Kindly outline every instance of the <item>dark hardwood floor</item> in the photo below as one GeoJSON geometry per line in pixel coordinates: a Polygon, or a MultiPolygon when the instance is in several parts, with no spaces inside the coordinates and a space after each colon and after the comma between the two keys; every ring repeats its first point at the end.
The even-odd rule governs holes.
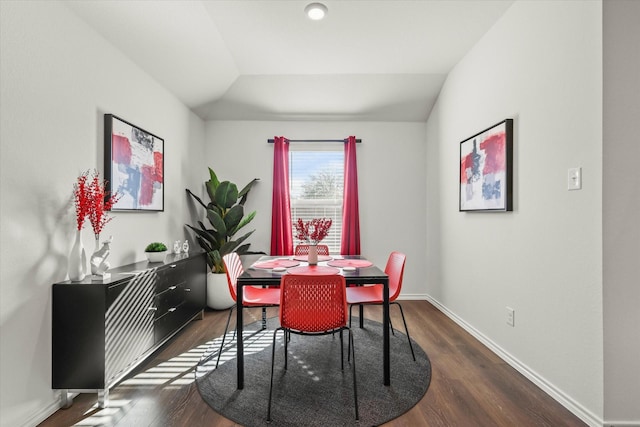
{"type": "MultiPolygon", "coordinates": [[[[430,387],[421,401],[407,413],[384,425],[389,426],[586,426],[583,422],[498,357],[474,338],[426,301],[402,301],[411,337],[428,353],[432,366],[432,378],[430,387]]],[[[96,407],[96,394],[81,394],[75,398],[71,408],[59,410],[40,425],[44,427],[81,426],[197,426],[231,426],[236,425],[212,410],[201,398],[193,379],[193,369],[210,340],[222,334],[228,311],[206,311],[204,319],[191,322],[181,333],[151,357],[126,379],[110,391],[111,406],[103,411],[96,407]]],[[[365,317],[381,321],[381,307],[366,307],[365,317]]],[[[257,321],[260,315],[259,309],[245,310],[246,323],[257,321]]],[[[391,307],[393,325],[401,328],[402,324],[398,308],[391,307]]]]}

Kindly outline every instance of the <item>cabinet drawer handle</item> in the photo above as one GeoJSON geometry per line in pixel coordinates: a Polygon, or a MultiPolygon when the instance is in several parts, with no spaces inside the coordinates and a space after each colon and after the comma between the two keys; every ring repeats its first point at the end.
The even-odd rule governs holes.
{"type": "Polygon", "coordinates": [[[185,287],[184,292],[191,292],[191,289],[190,288],[186,288],[185,287]]]}
{"type": "Polygon", "coordinates": [[[174,286],[169,287],[168,290],[174,290],[178,287],[174,285],[174,286]]]}
{"type": "Polygon", "coordinates": [[[172,268],[175,268],[176,266],[176,264],[173,264],[168,267],[172,268]]]}
{"type": "Polygon", "coordinates": [[[156,307],[151,306],[153,307],[148,307],[147,311],[148,309],[148,311],[152,311],[154,312],[158,310],[158,308],[156,307]]]}
{"type": "Polygon", "coordinates": [[[170,313],[176,311],[176,308],[174,307],[171,308],[167,311],[170,312],[170,313]]]}

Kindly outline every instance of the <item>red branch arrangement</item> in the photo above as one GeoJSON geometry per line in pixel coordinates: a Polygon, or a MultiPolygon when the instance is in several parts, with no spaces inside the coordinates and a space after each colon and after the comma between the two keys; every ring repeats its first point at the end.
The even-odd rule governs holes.
{"type": "Polygon", "coordinates": [[[76,184],[74,184],[74,198],[76,213],[77,230],[81,230],[83,228],[85,219],[89,214],[91,209],[90,207],[91,201],[89,197],[88,188],[87,186],[88,172],[85,172],[78,177],[76,184]]]}
{"type": "Polygon", "coordinates": [[[332,223],[332,219],[322,218],[315,218],[310,221],[305,222],[299,217],[295,225],[296,231],[296,238],[302,241],[308,242],[312,244],[317,244],[327,236],[332,223]]]}
{"type": "Polygon", "coordinates": [[[77,229],[79,230],[83,227],[85,218],[89,218],[95,237],[98,238],[104,227],[112,218],[106,214],[119,199],[121,196],[116,193],[110,194],[106,189],[106,181],[101,180],[97,171],[93,171],[91,182],[88,183],[89,172],[87,171],[80,175],[77,182],[74,186],[74,194],[76,210],[77,229]]]}

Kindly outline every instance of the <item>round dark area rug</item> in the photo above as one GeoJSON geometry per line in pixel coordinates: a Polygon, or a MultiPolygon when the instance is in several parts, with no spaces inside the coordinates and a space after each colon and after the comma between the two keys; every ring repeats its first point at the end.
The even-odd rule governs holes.
{"type": "Polygon", "coordinates": [[[277,333],[276,352],[271,424],[266,422],[268,401],[273,330],[278,326],[278,318],[269,319],[267,330],[262,330],[259,321],[244,328],[245,360],[245,382],[243,390],[237,390],[236,342],[232,332],[228,332],[218,369],[215,365],[222,337],[212,340],[196,369],[196,382],[202,398],[217,412],[236,423],[246,426],[377,426],[398,417],[414,406],[426,394],[431,378],[431,366],[428,356],[416,342],[412,341],[417,361],[412,358],[406,335],[396,330],[394,335],[390,333],[391,386],[383,386],[382,339],[382,324],[365,318],[364,329],[358,327],[358,318],[353,318],[355,344],[356,370],[360,421],[355,420],[353,392],[352,365],[347,360],[347,333],[344,334],[345,370],[340,369],[340,334],[316,337],[292,335],[288,347],[288,370],[284,371],[284,345],[282,332],[277,333]]]}

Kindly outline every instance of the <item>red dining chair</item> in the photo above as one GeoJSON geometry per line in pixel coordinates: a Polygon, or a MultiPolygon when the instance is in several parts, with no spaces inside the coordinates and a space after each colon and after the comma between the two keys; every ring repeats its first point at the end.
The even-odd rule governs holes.
{"type": "MultiPolygon", "coordinates": [[[[265,288],[250,286],[243,286],[243,294],[242,307],[258,307],[265,308],[279,305],[280,301],[280,289],[276,287],[269,287],[265,288]]],[[[237,294],[236,290],[238,277],[244,272],[242,264],[239,256],[236,252],[232,252],[223,257],[230,294],[233,300],[237,302],[237,294]]],[[[233,305],[230,309],[218,355],[216,365],[217,369],[224,345],[231,317],[234,309],[237,305],[233,305]]]]}
{"type": "MultiPolygon", "coordinates": [[[[297,256],[308,255],[309,253],[309,244],[300,244],[296,246],[294,254],[297,256]]],[[[318,255],[324,255],[328,256],[329,254],[329,250],[328,245],[319,244],[317,245],[318,255]]]]}
{"type": "MultiPolygon", "coordinates": [[[[276,337],[279,329],[285,332],[284,351],[285,360],[284,369],[287,371],[288,335],[292,333],[302,335],[326,335],[340,332],[342,369],[344,369],[344,361],[342,335],[344,330],[349,330],[349,348],[354,349],[352,331],[347,325],[346,279],[340,275],[301,275],[287,274],[281,278],[280,322],[280,327],[274,331],[272,352],[271,375],[268,408],[267,421],[271,422],[271,415],[273,384],[276,337]]],[[[349,357],[353,359],[353,383],[355,410],[355,419],[359,419],[356,376],[355,351],[351,349],[349,357]]]]}
{"type": "MultiPolygon", "coordinates": [[[[385,272],[389,278],[389,303],[399,306],[406,334],[414,361],[416,360],[402,307],[397,301],[397,299],[401,291],[406,255],[395,251],[390,254],[385,268],[385,272]]],[[[351,316],[353,305],[383,305],[383,284],[372,285],[348,287],[346,290],[347,302],[350,306],[349,313],[349,324],[351,324],[351,316]]],[[[393,334],[393,328],[390,320],[391,329],[393,334]]]]}

